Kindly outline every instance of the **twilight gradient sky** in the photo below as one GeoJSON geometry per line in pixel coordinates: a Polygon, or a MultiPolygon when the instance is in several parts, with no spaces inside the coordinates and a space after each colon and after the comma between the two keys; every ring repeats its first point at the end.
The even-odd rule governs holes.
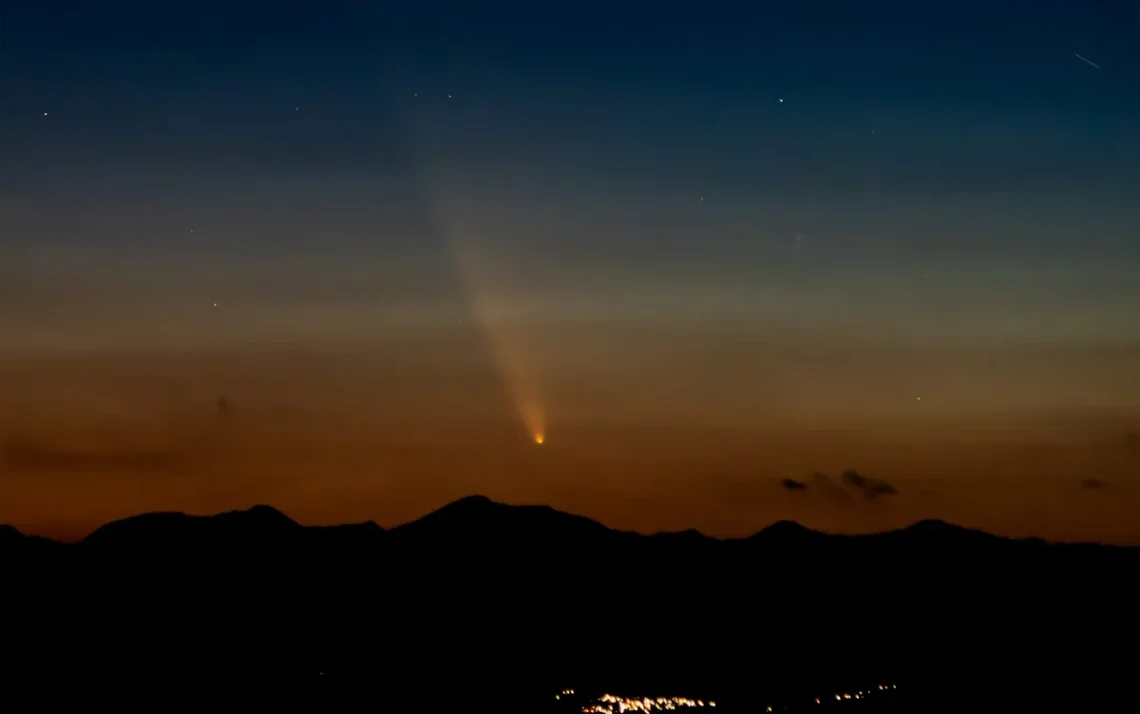
{"type": "Polygon", "coordinates": [[[1140,443],[1127,432],[1140,429],[1140,23],[1135,2],[907,2],[895,0],[675,4],[423,3],[37,0],[7,8],[0,22],[0,380],[0,521],[47,535],[76,536],[109,519],[152,509],[211,511],[268,502],[309,523],[372,519],[391,526],[472,491],[509,501],[542,501],[623,527],[743,534],[785,517],[830,530],[876,530],[931,516],[1016,535],[1140,541],[1140,443]],[[849,499],[809,477],[851,467],[896,486],[897,496],[849,499]],[[806,480],[807,490],[784,490],[781,478],[806,480]],[[546,432],[541,449],[526,432],[546,432]]]}

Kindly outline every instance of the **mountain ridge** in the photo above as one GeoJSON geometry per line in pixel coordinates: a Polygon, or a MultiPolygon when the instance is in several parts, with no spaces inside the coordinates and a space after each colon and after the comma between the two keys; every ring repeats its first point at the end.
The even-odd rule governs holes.
{"type": "Polygon", "coordinates": [[[783,520],[772,523],[747,536],[721,537],[707,535],[696,529],[647,533],[614,529],[594,519],[541,504],[512,504],[493,500],[487,496],[476,494],[458,499],[405,523],[386,528],[374,522],[302,525],[271,505],[258,504],[244,510],[238,509],[203,515],[174,511],[146,512],[110,521],[96,528],[78,541],[67,542],[25,533],[10,525],[0,524],[0,538],[39,538],[64,545],[74,545],[105,540],[120,532],[134,528],[177,528],[245,526],[303,531],[362,529],[384,534],[447,533],[492,526],[501,533],[504,525],[522,529],[537,525],[548,527],[555,525],[577,528],[598,535],[610,534],[671,541],[732,543],[745,541],[775,543],[801,543],[850,538],[918,538],[929,541],[944,541],[950,539],[980,541],[1037,542],[1053,545],[1076,545],[1131,549],[1135,546],[1067,541],[1050,541],[1038,538],[1012,538],[935,519],[923,519],[904,527],[859,534],[832,533],[813,529],[794,521],[783,520]]]}
{"type": "Polygon", "coordinates": [[[269,506],[199,517],[174,513],[144,514],[106,524],[78,543],[63,545],[0,528],[0,690],[41,710],[65,705],[70,691],[86,705],[144,697],[144,691],[193,692],[210,703],[241,695],[324,711],[339,700],[384,711],[480,711],[522,687],[539,698],[521,700],[515,711],[540,712],[548,694],[567,688],[716,695],[719,711],[757,711],[748,698],[825,690],[842,682],[898,682],[901,692],[923,692],[908,710],[935,711],[927,697],[940,697],[961,710],[984,699],[988,710],[1030,711],[1026,692],[1041,691],[1040,710],[1133,711],[1136,689],[1118,686],[1137,671],[1140,549],[1008,539],[933,520],[870,536],[822,534],[789,521],[777,522],[747,538],[716,539],[692,530],[644,536],[543,506],[516,506],[470,496],[388,531],[373,523],[305,527],[269,506]],[[431,674],[431,707],[424,707],[424,677],[431,674]]]}

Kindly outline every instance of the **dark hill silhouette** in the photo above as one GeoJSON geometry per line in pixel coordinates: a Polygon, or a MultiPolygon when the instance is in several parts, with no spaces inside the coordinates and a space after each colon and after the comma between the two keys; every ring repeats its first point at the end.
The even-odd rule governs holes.
{"type": "Polygon", "coordinates": [[[702,545],[711,538],[694,529],[687,529],[687,530],[676,532],[663,532],[655,534],[653,537],[659,541],[670,542],[680,544],[702,545]]]}
{"type": "Polygon", "coordinates": [[[330,526],[320,526],[312,527],[310,531],[317,538],[324,538],[331,541],[342,540],[347,542],[354,538],[367,539],[380,539],[388,532],[373,521],[356,524],[346,524],[330,526]]]}
{"type": "Polygon", "coordinates": [[[0,542],[15,542],[21,540],[25,537],[22,533],[12,526],[6,525],[0,525],[0,542]]]}
{"type": "Polygon", "coordinates": [[[1022,543],[1026,541],[1015,541],[980,531],[970,529],[937,520],[923,520],[897,531],[876,534],[870,537],[897,541],[901,539],[908,543],[923,544],[929,546],[935,546],[945,544],[953,547],[976,546],[1004,547],[1014,543],[1022,543]]]}
{"type": "Polygon", "coordinates": [[[388,532],[373,523],[305,528],[268,506],[206,517],[151,513],[110,523],[75,545],[61,545],[0,528],[2,687],[4,711],[51,710],[69,703],[152,709],[174,699],[217,705],[244,701],[328,711],[352,704],[383,711],[489,710],[540,711],[562,687],[717,697],[723,711],[756,711],[756,702],[887,681],[897,682],[911,710],[1029,710],[1067,706],[1084,711],[1136,711],[1140,560],[1135,549],[1011,540],[932,521],[873,536],[832,536],[782,521],[746,539],[722,540],[688,532],[643,537],[545,507],[505,505],[472,496],[388,532]]]}
{"type": "Polygon", "coordinates": [[[564,545],[576,543],[583,539],[591,540],[613,534],[609,528],[588,518],[564,513],[546,506],[523,505],[517,506],[497,503],[484,496],[465,497],[443,507],[417,520],[393,529],[391,533],[402,541],[422,543],[441,539],[451,547],[496,540],[500,546],[541,542],[547,545],[564,545]]]}
{"type": "Polygon", "coordinates": [[[279,511],[269,506],[259,505],[244,511],[232,511],[209,516],[193,516],[178,512],[160,512],[137,515],[112,522],[95,530],[82,541],[88,544],[105,544],[107,540],[127,542],[147,537],[176,538],[199,536],[216,533],[236,535],[244,533],[271,533],[278,530],[300,528],[300,525],[279,511]]]}
{"type": "Polygon", "coordinates": [[[815,544],[821,543],[828,538],[823,534],[812,530],[792,521],[780,521],[749,537],[750,542],[760,544],[773,544],[792,545],[815,544]]]}

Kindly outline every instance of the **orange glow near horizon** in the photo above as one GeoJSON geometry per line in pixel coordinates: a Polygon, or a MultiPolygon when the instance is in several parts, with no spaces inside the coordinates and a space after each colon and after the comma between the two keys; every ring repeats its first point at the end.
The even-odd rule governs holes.
{"type": "MultiPolygon", "coordinates": [[[[75,540],[112,520],[160,510],[207,515],[269,504],[307,526],[373,522],[392,528],[475,493],[505,504],[542,504],[623,530],[650,533],[696,529],[713,536],[748,536],[779,520],[844,534],[883,532],[931,518],[1011,537],[1140,545],[1140,345],[1132,314],[1064,287],[1094,274],[1091,263],[1070,274],[1043,252],[1037,278],[1001,260],[950,260],[915,285],[889,260],[845,262],[842,242],[888,249],[880,219],[824,187],[817,199],[837,202],[818,230],[839,233],[795,258],[776,240],[737,245],[741,226],[794,224],[816,203],[720,201],[727,242],[706,248],[697,237],[716,222],[694,202],[638,219],[658,198],[634,175],[591,179],[577,159],[540,172],[538,133],[493,160],[481,139],[483,109],[458,95],[447,111],[468,128],[447,127],[431,101],[394,100],[365,164],[330,162],[330,181],[282,183],[282,195],[252,176],[206,194],[214,212],[194,220],[250,235],[231,251],[222,232],[139,250],[151,212],[183,211],[166,190],[140,196],[139,211],[98,217],[121,222],[124,239],[59,252],[34,250],[37,233],[0,243],[0,514],[0,522],[32,534],[75,540]],[[391,171],[356,171],[391,151],[391,171]],[[650,256],[632,250],[655,236],[666,242],[650,256]],[[289,251],[263,237],[288,230],[289,251]],[[869,480],[848,484],[847,469],[869,480]],[[984,286],[970,277],[985,268],[984,286]]],[[[945,232],[990,230],[1001,223],[989,198],[972,218],[945,232]]],[[[897,208],[917,221],[926,204],[904,190],[897,208]]],[[[12,225],[41,226],[40,203],[12,225]]],[[[925,257],[900,248],[916,270],[932,269],[925,257]]],[[[1122,302],[1113,272],[1104,298],[1122,302]]]]}

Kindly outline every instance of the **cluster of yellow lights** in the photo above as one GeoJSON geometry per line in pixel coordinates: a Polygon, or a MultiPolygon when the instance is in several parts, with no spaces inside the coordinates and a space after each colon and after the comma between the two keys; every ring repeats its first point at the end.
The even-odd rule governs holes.
{"type": "Polygon", "coordinates": [[[715,702],[676,697],[640,698],[628,698],[605,694],[597,702],[582,709],[584,714],[603,714],[633,712],[671,711],[704,707],[716,707],[715,702]]]}
{"type": "MultiPolygon", "coordinates": [[[[670,711],[708,707],[716,707],[715,702],[676,697],[640,698],[631,698],[605,694],[596,701],[582,709],[583,714],[622,714],[626,712],[639,712],[670,711]]],[[[841,693],[833,695],[836,701],[861,700],[874,693],[875,688],[851,693],[841,693]]],[[[573,689],[566,689],[554,698],[558,699],[575,694],[573,689]]],[[[877,691],[885,691],[897,689],[897,685],[878,685],[877,691]]],[[[774,707],[768,706],[765,711],[773,713],[774,707]]],[[[817,697],[814,702],[819,705],[823,701],[817,697]]]]}
{"type": "MultiPolygon", "coordinates": [[[[863,699],[870,695],[877,690],[862,690],[854,693],[843,693],[834,695],[835,701],[858,700],[863,699]]],[[[897,685],[878,685],[877,691],[884,691],[897,689],[897,685]]],[[[822,702],[820,698],[816,698],[815,701],[817,704],[822,702]]]]}

